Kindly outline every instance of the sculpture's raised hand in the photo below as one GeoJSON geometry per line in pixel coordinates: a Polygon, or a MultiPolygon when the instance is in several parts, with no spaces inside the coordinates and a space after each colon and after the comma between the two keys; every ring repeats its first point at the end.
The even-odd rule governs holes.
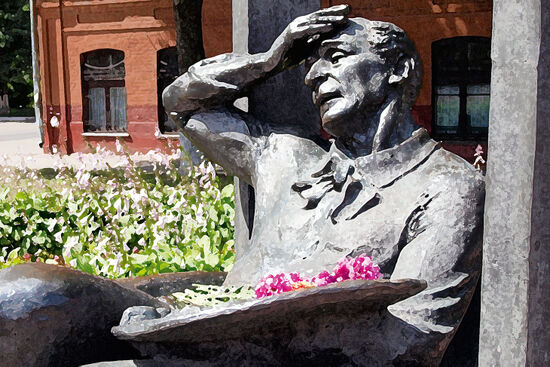
{"type": "Polygon", "coordinates": [[[280,70],[294,66],[302,62],[308,56],[311,51],[309,44],[323,34],[329,33],[337,27],[346,23],[348,19],[347,17],[350,9],[348,5],[338,5],[311,13],[297,18],[291,22],[274,42],[269,52],[271,55],[271,63],[278,66],[273,69],[280,70]]]}

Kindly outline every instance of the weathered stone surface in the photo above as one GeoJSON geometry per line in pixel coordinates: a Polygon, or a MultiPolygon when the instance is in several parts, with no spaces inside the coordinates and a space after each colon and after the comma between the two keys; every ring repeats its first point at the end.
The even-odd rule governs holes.
{"type": "MultiPolygon", "coordinates": [[[[275,40],[294,18],[313,12],[320,8],[320,0],[234,0],[233,5],[233,25],[235,29],[233,36],[233,44],[234,52],[241,54],[246,53],[255,54],[267,51],[275,40]]],[[[248,95],[248,111],[259,119],[296,127],[297,123],[306,126],[314,131],[318,132],[320,124],[318,113],[311,102],[311,91],[304,85],[305,70],[303,65],[291,70],[287,70],[255,86],[248,95]]]]}
{"type": "Polygon", "coordinates": [[[136,351],[129,344],[115,338],[110,333],[110,328],[118,323],[124,310],[133,305],[162,306],[159,302],[145,293],[124,287],[115,282],[58,266],[35,263],[20,265],[0,271],[0,336],[1,366],[72,366],[104,359],[119,359],[137,357],[136,351]]]}
{"type": "Polygon", "coordinates": [[[549,148],[550,134],[550,1],[540,0],[519,3],[512,0],[494,0],[493,20],[491,98],[487,174],[487,193],[484,237],[481,321],[479,366],[546,366],[550,364],[550,248],[550,207],[548,177],[550,162],[549,148]]]}
{"type": "MultiPolygon", "coordinates": [[[[399,343],[392,342],[404,336],[392,328],[379,328],[380,318],[391,320],[387,325],[402,322],[385,311],[387,306],[418,293],[426,287],[425,282],[414,280],[397,281],[349,281],[323,287],[301,290],[227,306],[201,310],[196,309],[175,311],[165,317],[125,324],[113,329],[114,334],[123,339],[132,340],[144,355],[153,356],[158,354],[186,359],[188,363],[192,361],[208,361],[214,365],[264,364],[273,365],[298,365],[323,361],[347,361],[362,365],[386,364],[401,353],[399,343]],[[385,346],[374,341],[381,337],[386,338],[385,346]],[[365,340],[365,335],[369,335],[370,342],[365,340]]],[[[416,333],[411,328],[407,333],[416,333]]]]}
{"type": "Polygon", "coordinates": [[[534,161],[533,182],[533,200],[531,209],[530,264],[529,276],[530,290],[528,319],[529,329],[527,354],[528,364],[535,365],[550,365],[550,305],[550,186],[547,173],[550,172],[550,34],[550,1],[544,0],[541,3],[541,39],[537,72],[537,122],[536,153],[534,161]]]}

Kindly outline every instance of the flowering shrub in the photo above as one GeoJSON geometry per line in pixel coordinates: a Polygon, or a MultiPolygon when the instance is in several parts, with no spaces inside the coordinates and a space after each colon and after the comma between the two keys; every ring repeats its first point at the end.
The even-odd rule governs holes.
{"type": "Polygon", "coordinates": [[[89,273],[112,278],[191,270],[228,271],[233,263],[234,188],[231,184],[223,186],[212,164],[205,162],[189,171],[188,175],[181,176],[172,162],[179,158],[179,153],[168,155],[150,151],[147,155],[125,155],[117,158],[122,162],[121,168],[112,168],[108,163],[111,153],[101,150],[95,155],[79,155],[79,169],[59,163],[54,170],[36,171],[23,167],[1,167],[0,184],[0,268],[27,261],[39,261],[69,266],[89,273]],[[151,162],[152,167],[141,168],[137,161],[151,162]]]}
{"type": "Polygon", "coordinates": [[[481,172],[484,173],[484,166],[486,162],[483,158],[483,148],[479,143],[475,149],[475,153],[474,154],[475,160],[473,164],[476,169],[481,172]]]}
{"type": "Polygon", "coordinates": [[[369,280],[375,280],[380,278],[381,274],[378,266],[372,262],[372,259],[364,254],[354,258],[346,258],[340,261],[332,272],[324,271],[309,279],[303,277],[298,273],[269,275],[261,279],[255,289],[256,298],[259,298],[303,288],[309,288],[317,286],[325,286],[329,284],[350,280],[364,279],[369,280]]]}

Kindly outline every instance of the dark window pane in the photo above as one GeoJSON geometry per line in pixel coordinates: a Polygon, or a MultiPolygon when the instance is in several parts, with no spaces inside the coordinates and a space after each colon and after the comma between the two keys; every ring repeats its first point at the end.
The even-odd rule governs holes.
{"type": "Polygon", "coordinates": [[[459,86],[453,85],[447,85],[445,86],[438,86],[436,89],[436,93],[439,95],[456,95],[458,96],[460,92],[460,90],[459,86]]]}
{"type": "Polygon", "coordinates": [[[436,105],[437,115],[437,130],[442,133],[454,133],[458,131],[459,122],[460,104],[460,100],[459,96],[451,96],[443,95],[437,97],[436,105]]]}
{"type": "Polygon", "coordinates": [[[168,117],[162,104],[162,91],[168,86],[179,76],[178,67],[177,51],[175,47],[158,50],[157,59],[158,79],[157,83],[158,95],[158,108],[159,128],[162,133],[169,132],[173,132],[177,131],[177,127],[175,125],[168,117]]]}
{"type": "Polygon", "coordinates": [[[172,48],[163,49],[158,52],[158,79],[170,79],[172,82],[179,75],[178,68],[177,51],[175,47],[170,47],[172,48]]]}
{"type": "Polygon", "coordinates": [[[470,123],[470,127],[488,127],[489,119],[489,106],[490,96],[483,96],[467,96],[467,113],[470,123]]]}
{"type": "Polygon", "coordinates": [[[471,71],[490,73],[491,66],[490,49],[490,45],[489,41],[481,40],[477,40],[468,43],[468,71],[473,72],[471,71]]]}
{"type": "Polygon", "coordinates": [[[487,128],[489,123],[490,88],[490,84],[482,84],[480,85],[467,85],[467,92],[468,95],[466,103],[467,108],[466,109],[470,127],[474,128],[487,128]]]}
{"type": "Polygon", "coordinates": [[[485,95],[489,95],[490,93],[490,84],[475,84],[473,85],[468,85],[467,88],[467,94],[470,95],[480,95],[478,94],[485,95]]]}
{"type": "Polygon", "coordinates": [[[125,131],[127,127],[125,76],[124,52],[110,49],[101,49],[82,54],[81,59],[82,91],[82,95],[89,100],[83,102],[85,110],[83,114],[85,131],[125,131]]]}
{"type": "Polygon", "coordinates": [[[433,127],[434,134],[446,139],[478,139],[487,135],[490,93],[490,72],[491,68],[490,47],[490,39],[485,37],[456,37],[433,42],[432,47],[432,59],[433,127]]]}
{"type": "Polygon", "coordinates": [[[84,63],[90,66],[95,67],[109,67],[113,65],[124,61],[124,52],[117,50],[103,49],[89,52],[84,55],[84,63]]]}

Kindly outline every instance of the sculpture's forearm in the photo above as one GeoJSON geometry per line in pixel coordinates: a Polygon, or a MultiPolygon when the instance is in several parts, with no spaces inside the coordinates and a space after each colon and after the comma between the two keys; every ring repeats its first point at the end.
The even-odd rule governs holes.
{"type": "Polygon", "coordinates": [[[209,107],[213,107],[229,103],[240,97],[250,86],[256,82],[264,79],[273,73],[277,66],[279,57],[273,49],[267,52],[253,55],[244,55],[226,54],[203,60],[190,67],[187,73],[181,76],[163,91],[163,104],[169,115],[178,115],[185,118],[196,112],[209,107]]]}

